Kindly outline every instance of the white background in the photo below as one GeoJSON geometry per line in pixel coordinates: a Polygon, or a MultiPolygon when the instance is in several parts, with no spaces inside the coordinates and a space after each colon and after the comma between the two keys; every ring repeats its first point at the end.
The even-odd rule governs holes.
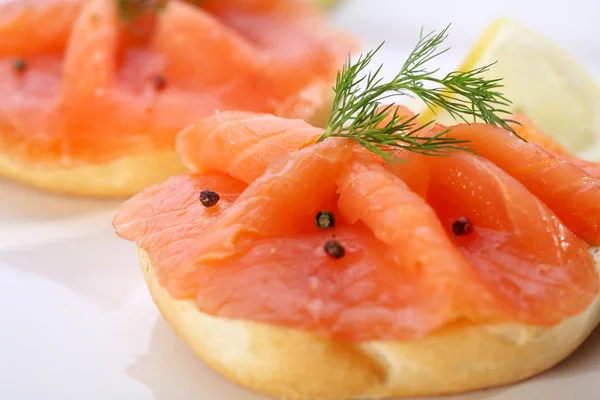
{"type": "MultiPolygon", "coordinates": [[[[115,237],[109,224],[119,203],[64,198],[28,189],[0,180],[0,356],[0,399],[149,399],[256,400],[265,398],[238,388],[212,372],[193,356],[160,318],[147,292],[136,260],[134,246],[115,237]]],[[[361,36],[367,49],[386,39],[387,44],[380,57],[389,72],[403,60],[414,43],[420,28],[438,29],[452,23],[449,42],[453,49],[443,60],[443,67],[450,68],[456,66],[485,27],[497,16],[512,16],[551,38],[565,48],[600,81],[600,0],[541,1],[425,0],[353,0],[337,10],[334,16],[335,22],[361,36]]],[[[546,400],[577,398],[583,400],[600,398],[600,331],[571,358],[550,372],[524,384],[468,395],[460,399],[522,400],[537,395],[546,400]]]]}

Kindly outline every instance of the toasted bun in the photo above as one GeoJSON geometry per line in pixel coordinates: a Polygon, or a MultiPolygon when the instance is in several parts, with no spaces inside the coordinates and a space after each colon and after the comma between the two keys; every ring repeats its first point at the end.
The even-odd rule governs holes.
{"type": "Polygon", "coordinates": [[[361,399],[458,393],[516,382],[528,378],[553,366],[571,354],[584,340],[600,320],[600,296],[582,313],[550,328],[535,327],[521,324],[480,326],[458,325],[419,340],[403,342],[371,342],[347,343],[317,336],[303,331],[243,320],[231,320],[211,316],[199,311],[193,300],[175,300],[159,285],[155,271],[145,251],[139,250],[138,255],[149,290],[162,315],[182,340],[211,367],[235,382],[253,390],[285,399],[361,399]]]}
{"type": "Polygon", "coordinates": [[[126,157],[104,164],[93,164],[74,167],[60,167],[34,166],[17,163],[5,155],[0,153],[0,175],[36,188],[73,195],[113,198],[128,197],[153,184],[159,183],[172,175],[185,171],[175,152],[152,153],[144,156],[126,157]]]}
{"type": "MultiPolygon", "coordinates": [[[[38,166],[16,162],[14,158],[0,152],[0,177],[5,177],[18,182],[44,190],[79,196],[114,198],[124,198],[129,197],[147,187],[162,182],[171,176],[185,171],[175,151],[173,150],[150,153],[136,156],[126,156],[104,164],[89,164],[78,166],[50,166],[43,164],[38,166]]],[[[329,116],[333,96],[329,94],[326,98],[316,101],[321,104],[314,112],[310,122],[315,126],[324,126],[329,116]]],[[[299,113],[310,111],[303,110],[299,113]]]]}

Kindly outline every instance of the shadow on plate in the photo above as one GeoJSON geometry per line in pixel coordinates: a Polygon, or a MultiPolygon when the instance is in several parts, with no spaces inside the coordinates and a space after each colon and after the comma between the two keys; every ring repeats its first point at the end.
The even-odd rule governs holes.
{"type": "Polygon", "coordinates": [[[595,371],[600,369],[600,327],[597,327],[590,335],[587,339],[571,356],[551,370],[548,374],[556,374],[562,376],[562,377],[586,372],[595,371]]]}
{"type": "Polygon", "coordinates": [[[162,318],[159,318],[154,327],[147,353],[138,356],[134,363],[125,370],[126,374],[147,386],[153,392],[155,400],[170,400],[174,399],[183,400],[210,399],[233,400],[267,400],[271,398],[253,393],[232,383],[222,376],[212,370],[203,362],[195,356],[189,348],[179,339],[162,318]]]}
{"type": "MultiPolygon", "coordinates": [[[[194,399],[253,400],[267,400],[271,398],[252,393],[232,383],[217,373],[213,371],[194,355],[178,338],[162,319],[156,321],[151,337],[148,353],[139,356],[134,363],[127,368],[125,372],[133,378],[149,387],[152,391],[156,400],[168,400],[175,398],[183,400],[194,399]]],[[[597,329],[575,354],[555,368],[539,377],[545,379],[552,379],[552,375],[559,374],[562,378],[566,375],[577,374],[585,370],[600,368],[597,361],[600,357],[600,329],[597,329]]],[[[428,398],[432,400],[487,400],[499,398],[505,398],[503,392],[518,389],[520,385],[527,385],[528,381],[518,384],[474,392],[462,395],[428,398]]]]}
{"type": "MultiPolygon", "coordinates": [[[[136,361],[126,369],[126,373],[133,378],[149,387],[152,391],[156,400],[168,400],[175,398],[182,400],[194,399],[253,400],[267,400],[271,398],[252,393],[230,382],[219,374],[213,371],[194,355],[173,332],[163,319],[159,318],[155,324],[151,337],[148,352],[137,357],[136,361]]],[[[553,369],[539,376],[543,379],[551,378],[556,374],[563,378],[572,375],[600,368],[600,329],[599,327],[573,355],[553,369]]],[[[432,400],[488,400],[502,397],[503,392],[518,389],[520,385],[527,385],[528,381],[518,384],[474,392],[462,395],[428,398],[432,400]]]]}
{"type": "Polygon", "coordinates": [[[50,220],[64,219],[104,210],[108,208],[115,207],[123,201],[119,200],[90,199],[81,197],[75,197],[48,192],[27,187],[26,186],[4,180],[0,180],[0,192],[3,196],[0,200],[0,221],[2,224],[14,222],[31,222],[35,221],[46,222],[50,220]]]}
{"type": "MultiPolygon", "coordinates": [[[[155,400],[170,400],[176,398],[180,400],[205,399],[244,400],[269,400],[273,398],[254,393],[236,385],[211,369],[202,361],[196,357],[190,349],[180,340],[163,319],[159,318],[155,324],[147,353],[138,356],[134,363],[125,370],[126,374],[147,386],[153,392],[155,400]]],[[[502,392],[502,388],[480,391],[458,396],[449,396],[437,398],[428,398],[432,400],[483,400],[502,392]]]]}
{"type": "Polygon", "coordinates": [[[21,248],[3,250],[0,254],[0,262],[25,273],[35,274],[67,288],[68,290],[105,309],[117,309],[131,296],[132,283],[142,279],[136,256],[135,246],[116,237],[110,225],[108,217],[99,228],[95,228],[90,232],[83,232],[81,236],[69,237],[59,240],[39,243],[21,248]]]}
{"type": "MultiPolygon", "coordinates": [[[[600,369],[600,333],[600,328],[597,328],[579,348],[568,358],[553,368],[537,376],[522,382],[493,389],[476,392],[460,396],[435,398],[435,400],[484,400],[500,398],[528,399],[531,398],[529,391],[523,389],[531,388],[534,392],[539,389],[532,389],[536,385],[549,385],[542,382],[552,382],[557,381],[559,385],[567,385],[564,380],[576,375],[586,373],[600,369]],[[504,392],[505,397],[499,395],[504,392]]],[[[563,395],[556,392],[558,397],[552,397],[558,399],[563,395]]],[[[598,398],[594,394],[594,399],[598,398]]]]}

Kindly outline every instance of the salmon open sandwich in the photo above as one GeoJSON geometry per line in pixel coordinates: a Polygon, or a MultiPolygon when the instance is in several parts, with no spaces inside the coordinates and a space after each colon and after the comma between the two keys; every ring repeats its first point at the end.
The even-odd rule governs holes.
{"type": "Polygon", "coordinates": [[[316,7],[303,0],[206,0],[201,2],[177,0],[13,0],[0,5],[0,175],[44,189],[72,194],[110,197],[131,195],[176,173],[184,171],[174,150],[175,135],[184,127],[219,110],[246,110],[308,120],[318,124],[324,110],[330,110],[330,89],[346,55],[357,46],[348,35],[330,27],[316,7]]]}
{"type": "Polygon", "coordinates": [[[447,30],[423,36],[396,77],[386,81],[378,72],[366,73],[375,52],[370,52],[353,63],[348,61],[337,77],[331,116],[324,130],[301,120],[245,111],[223,112],[201,119],[178,134],[177,153],[189,172],[172,177],[137,194],[125,203],[113,222],[118,236],[136,243],[143,272],[154,301],[168,323],[199,357],[230,379],[256,391],[288,399],[359,399],[458,393],[521,381],[558,364],[580,345],[600,320],[599,274],[596,250],[600,244],[600,178],[589,165],[557,147],[522,116],[511,116],[501,111],[508,101],[500,95],[501,81],[485,81],[477,71],[452,73],[440,79],[425,70],[424,64],[434,59],[447,30]],[[410,92],[457,115],[471,115],[483,123],[464,121],[451,126],[420,122],[418,116],[402,106],[381,104],[391,93],[410,92]],[[430,82],[440,86],[426,90],[430,82]]]}

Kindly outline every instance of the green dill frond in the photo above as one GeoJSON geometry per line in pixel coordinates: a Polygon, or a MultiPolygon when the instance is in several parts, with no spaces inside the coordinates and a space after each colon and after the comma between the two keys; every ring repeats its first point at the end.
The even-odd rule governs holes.
{"type": "Polygon", "coordinates": [[[447,131],[431,137],[418,135],[435,121],[420,125],[416,122],[419,115],[410,118],[397,115],[397,111],[391,112],[394,103],[382,108],[383,101],[397,95],[413,94],[419,98],[430,108],[439,107],[468,123],[466,116],[515,132],[508,123],[514,121],[503,119],[501,114],[509,114],[506,110],[510,103],[499,90],[503,87],[500,79],[485,80],[482,76],[492,65],[464,72],[452,72],[441,78],[434,77],[439,69],[427,70],[426,65],[449,49],[438,50],[440,46],[447,37],[448,26],[438,34],[432,33],[421,35],[417,44],[400,70],[390,81],[382,77],[382,65],[370,72],[366,72],[376,54],[385,43],[363,55],[354,63],[348,58],[341,71],[337,74],[331,115],[324,134],[318,141],[331,137],[345,137],[352,140],[389,161],[394,159],[393,148],[402,149],[426,155],[440,155],[459,150],[471,151],[466,145],[467,141],[446,137],[447,131]],[[432,84],[437,87],[429,88],[427,84],[432,84]]]}
{"type": "MultiPolygon", "coordinates": [[[[119,15],[122,20],[126,21],[130,21],[145,15],[158,13],[164,10],[170,0],[116,0],[117,2],[119,15]]],[[[198,6],[202,4],[205,0],[183,0],[186,2],[198,6]]]]}
{"type": "Polygon", "coordinates": [[[117,0],[118,8],[118,12],[121,19],[125,21],[130,21],[145,15],[160,12],[166,7],[168,0],[117,0]]]}

